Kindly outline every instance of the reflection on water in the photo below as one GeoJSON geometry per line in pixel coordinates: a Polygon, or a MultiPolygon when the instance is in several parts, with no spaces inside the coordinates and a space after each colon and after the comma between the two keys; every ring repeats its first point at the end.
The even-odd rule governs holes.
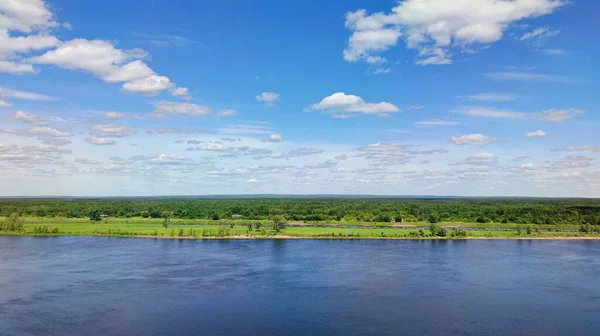
{"type": "Polygon", "coordinates": [[[391,241],[246,240],[216,241],[132,239],[97,237],[0,237],[0,335],[365,335],[488,335],[597,335],[600,328],[600,286],[596,283],[600,275],[600,241],[528,241],[524,240],[482,241],[455,240],[391,241]]]}

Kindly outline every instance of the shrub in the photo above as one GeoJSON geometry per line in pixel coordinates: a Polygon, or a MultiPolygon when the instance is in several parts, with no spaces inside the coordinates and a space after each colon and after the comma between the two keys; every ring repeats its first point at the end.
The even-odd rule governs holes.
{"type": "Polygon", "coordinates": [[[0,222],[0,231],[22,231],[24,226],[24,219],[16,214],[17,213],[12,213],[14,214],[9,215],[4,221],[0,222]]]}
{"type": "Polygon", "coordinates": [[[451,237],[466,237],[467,235],[467,231],[463,229],[459,228],[454,228],[451,233],[451,237]]]}

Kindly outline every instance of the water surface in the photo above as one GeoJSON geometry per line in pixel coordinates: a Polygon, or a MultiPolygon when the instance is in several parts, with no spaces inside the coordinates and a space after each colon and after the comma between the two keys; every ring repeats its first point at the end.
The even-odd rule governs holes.
{"type": "Polygon", "coordinates": [[[243,240],[221,241],[110,238],[106,237],[18,237],[0,236],[0,335],[425,335],[600,335],[600,241],[571,241],[473,240],[467,241],[351,240],[243,240]]]}

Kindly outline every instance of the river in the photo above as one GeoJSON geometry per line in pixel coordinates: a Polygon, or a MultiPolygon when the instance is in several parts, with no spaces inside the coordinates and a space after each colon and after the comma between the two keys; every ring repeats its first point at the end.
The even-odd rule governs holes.
{"type": "Polygon", "coordinates": [[[34,237],[0,236],[0,335],[428,335],[600,335],[600,241],[550,240],[461,240],[457,241],[365,240],[235,240],[216,241],[87,237],[34,237]]]}

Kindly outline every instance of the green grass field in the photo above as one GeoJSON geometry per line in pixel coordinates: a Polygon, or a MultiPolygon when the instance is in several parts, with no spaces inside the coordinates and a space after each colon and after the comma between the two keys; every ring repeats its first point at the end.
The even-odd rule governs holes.
{"type": "MultiPolygon", "coordinates": [[[[88,220],[74,219],[27,218],[23,230],[19,232],[0,232],[1,234],[58,236],[67,235],[100,236],[154,237],[163,238],[236,238],[246,236],[250,238],[266,238],[275,236],[282,237],[364,239],[388,238],[407,239],[420,239],[427,238],[444,239],[444,237],[429,237],[429,230],[423,230],[422,235],[417,235],[417,230],[410,228],[398,228],[322,227],[311,226],[305,227],[288,227],[278,233],[271,231],[266,221],[262,225],[261,229],[256,229],[257,221],[253,221],[255,229],[250,231],[247,226],[247,220],[228,221],[226,225],[215,225],[215,221],[207,220],[173,220],[168,228],[163,228],[161,219],[145,219],[141,218],[123,219],[114,219],[93,223],[88,220]]],[[[563,232],[549,231],[546,227],[532,225],[531,234],[527,234],[524,226],[520,236],[515,230],[506,231],[494,230],[467,230],[467,238],[512,238],[595,237],[600,238],[600,234],[573,232],[563,232]]],[[[440,223],[441,226],[453,226],[457,223],[440,223]]],[[[448,239],[452,238],[448,229],[448,239]]],[[[496,228],[501,226],[495,225],[489,225],[496,228]]],[[[515,224],[509,228],[515,228],[515,224]]]]}

